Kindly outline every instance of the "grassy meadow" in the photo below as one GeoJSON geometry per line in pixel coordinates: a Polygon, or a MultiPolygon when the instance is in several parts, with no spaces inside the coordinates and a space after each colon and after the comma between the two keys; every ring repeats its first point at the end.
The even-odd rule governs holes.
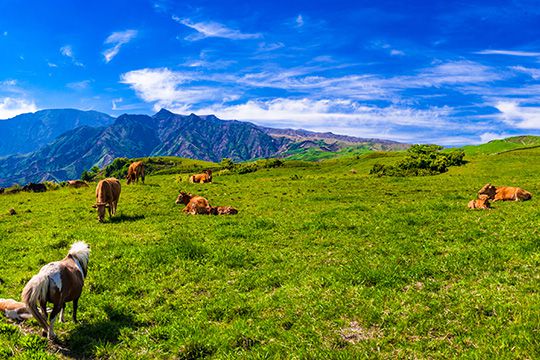
{"type": "Polygon", "coordinates": [[[117,216],[101,224],[96,221],[94,187],[0,196],[0,297],[19,299],[23,286],[46,263],[64,258],[74,241],[83,240],[91,245],[89,272],[79,305],[78,324],[71,322],[71,304],[67,306],[66,323],[57,323],[58,346],[40,337],[38,323],[32,319],[20,327],[0,317],[0,358],[39,358],[192,359],[201,358],[234,359],[466,358],[483,359],[531,359],[540,358],[540,148],[494,154],[478,153],[466,156],[467,164],[435,177],[378,177],[367,175],[374,163],[391,164],[400,158],[401,153],[374,153],[330,159],[315,163],[290,161],[283,167],[244,174],[215,175],[212,184],[189,184],[185,173],[148,176],[145,185],[126,185],[123,179],[117,216]],[[520,186],[533,193],[532,201],[495,203],[492,211],[469,211],[466,205],[485,183],[520,186]],[[206,197],[212,205],[231,205],[240,210],[237,216],[187,216],[174,202],[180,189],[206,197]],[[8,209],[14,208],[18,214],[9,216],[8,209]]]}

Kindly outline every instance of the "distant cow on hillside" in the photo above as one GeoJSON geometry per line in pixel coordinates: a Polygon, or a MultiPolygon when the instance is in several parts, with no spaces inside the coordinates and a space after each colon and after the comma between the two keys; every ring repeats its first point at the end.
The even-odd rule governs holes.
{"type": "Polygon", "coordinates": [[[205,170],[205,172],[200,174],[196,174],[189,177],[189,181],[193,183],[207,183],[212,182],[212,170],[208,169],[209,170],[205,170]]]}
{"type": "Polygon", "coordinates": [[[532,194],[524,189],[517,187],[500,186],[498,187],[492,185],[488,183],[478,192],[478,196],[484,194],[488,196],[488,198],[494,201],[499,201],[497,200],[506,201],[523,201],[528,200],[532,198],[532,194]]]}
{"type": "Polygon", "coordinates": [[[5,188],[0,188],[0,194],[3,194],[5,192],[5,188]]]}
{"type": "Polygon", "coordinates": [[[196,196],[189,193],[182,192],[177,196],[176,204],[183,204],[187,206],[183,210],[185,213],[194,215],[201,214],[208,215],[210,207],[208,200],[200,196],[196,196]]]}
{"type": "Polygon", "coordinates": [[[71,188],[79,188],[86,187],[90,186],[84,181],[80,180],[68,180],[67,182],[67,186],[71,188]]]}
{"type": "Polygon", "coordinates": [[[47,189],[44,183],[30,183],[26,185],[21,189],[24,191],[31,192],[29,191],[36,192],[45,192],[47,189]]]}
{"type": "Polygon", "coordinates": [[[119,181],[115,178],[108,178],[103,180],[102,180],[97,184],[96,191],[96,203],[91,207],[97,208],[98,216],[98,221],[101,222],[104,220],[105,214],[105,208],[108,208],[110,218],[116,213],[117,206],[121,190],[121,186],[119,181]]]}
{"type": "Polygon", "coordinates": [[[142,180],[143,185],[144,183],[145,178],[145,174],[144,170],[145,170],[144,164],[142,161],[138,161],[131,164],[128,169],[127,179],[127,183],[128,185],[131,183],[137,182],[138,184],[139,176],[142,180]]]}
{"type": "Polygon", "coordinates": [[[234,215],[238,213],[238,210],[230,206],[218,206],[216,207],[210,207],[209,212],[209,214],[214,215],[234,215]]]}
{"type": "Polygon", "coordinates": [[[488,195],[484,194],[478,196],[478,199],[471,200],[468,204],[468,208],[471,209],[491,209],[491,208],[488,195]]]}

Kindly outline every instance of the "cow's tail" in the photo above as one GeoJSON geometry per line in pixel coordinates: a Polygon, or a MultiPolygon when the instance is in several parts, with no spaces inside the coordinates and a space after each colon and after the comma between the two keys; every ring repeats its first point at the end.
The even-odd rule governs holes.
{"type": "Polygon", "coordinates": [[[28,310],[45,329],[48,329],[49,326],[46,317],[46,313],[42,314],[37,305],[46,301],[49,285],[49,276],[46,274],[37,274],[30,280],[24,288],[22,294],[22,301],[25,303],[28,310]]]}

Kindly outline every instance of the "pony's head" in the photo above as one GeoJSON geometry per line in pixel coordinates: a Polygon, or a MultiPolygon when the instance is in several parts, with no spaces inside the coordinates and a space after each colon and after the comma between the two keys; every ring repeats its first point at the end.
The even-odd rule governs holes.
{"type": "Polygon", "coordinates": [[[89,245],[84,242],[80,241],[74,243],[71,247],[68,254],[69,255],[78,261],[82,268],[85,276],[87,275],[87,271],[89,259],[90,251],[89,245]]]}
{"type": "Polygon", "coordinates": [[[182,204],[180,203],[187,205],[191,199],[192,197],[192,195],[183,191],[181,191],[177,198],[175,203],[178,204],[182,204]]]}

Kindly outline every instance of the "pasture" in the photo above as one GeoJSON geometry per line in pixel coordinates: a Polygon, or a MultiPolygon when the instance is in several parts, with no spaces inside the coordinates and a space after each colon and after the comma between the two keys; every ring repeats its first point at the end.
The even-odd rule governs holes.
{"type": "Polygon", "coordinates": [[[88,275],[79,305],[78,324],[71,323],[71,303],[66,310],[67,323],[56,323],[59,345],[53,345],[37,335],[41,330],[34,319],[24,324],[24,331],[0,317],[0,358],[161,358],[272,359],[427,358],[532,359],[540,357],[540,148],[491,155],[478,154],[464,158],[470,162],[441,175],[425,177],[380,178],[367,175],[374,163],[394,163],[401,154],[351,156],[315,163],[289,162],[284,167],[237,175],[215,175],[211,184],[192,184],[174,174],[147,176],[145,185],[123,185],[116,217],[99,224],[93,208],[95,187],[0,196],[0,297],[18,299],[25,284],[45,263],[62,259],[73,242],[84,241],[92,247],[88,275]],[[485,183],[519,186],[533,193],[532,200],[524,202],[495,202],[491,211],[468,211],[467,204],[485,183]],[[213,206],[230,205],[240,210],[236,216],[188,216],[174,203],[180,189],[206,197],[213,206]],[[17,215],[8,215],[9,208],[16,209],[17,215]]]}

